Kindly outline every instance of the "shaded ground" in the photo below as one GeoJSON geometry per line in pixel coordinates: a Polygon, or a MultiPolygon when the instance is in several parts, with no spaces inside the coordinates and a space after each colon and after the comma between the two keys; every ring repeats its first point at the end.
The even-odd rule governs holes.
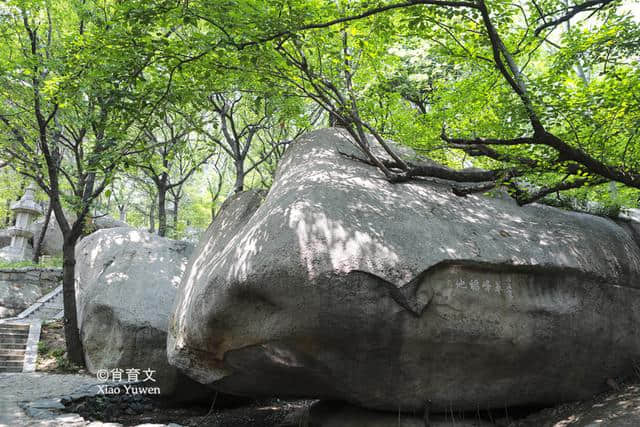
{"type": "Polygon", "coordinates": [[[86,372],[69,361],[66,356],[66,350],[62,320],[46,321],[42,325],[40,340],[38,344],[38,355],[36,363],[36,371],[42,372],[59,373],[82,373],[86,372]]]}
{"type": "MultiPolygon", "coordinates": [[[[163,407],[161,402],[142,396],[97,396],[97,384],[101,384],[94,376],[69,374],[36,373],[0,374],[0,427],[29,426],[87,426],[94,420],[108,421],[128,425],[136,425],[148,423],[163,424],[175,423],[186,426],[254,427],[269,426],[298,426],[283,423],[287,416],[302,407],[308,406],[311,401],[301,401],[293,402],[274,399],[258,401],[241,407],[222,409],[203,407],[194,407],[172,408],[163,407]]],[[[92,426],[102,425],[95,422],[92,426]]]]}
{"type": "MultiPolygon", "coordinates": [[[[59,397],[75,393],[79,390],[95,390],[96,378],[90,376],[69,374],[65,375],[34,372],[36,373],[12,373],[0,374],[0,426],[23,426],[32,425],[37,421],[42,421],[37,412],[37,407],[28,415],[22,407],[21,402],[36,402],[53,397],[59,397]]],[[[42,415],[51,423],[46,425],[72,425],[70,416],[51,417],[48,413],[42,415]]]]}
{"type": "MultiPolygon", "coordinates": [[[[216,408],[212,409],[204,407],[178,408],[164,408],[148,398],[131,397],[127,400],[120,396],[105,404],[104,397],[84,399],[70,403],[66,410],[80,413],[87,419],[121,423],[125,425],[134,425],[146,423],[177,423],[181,425],[190,426],[246,427],[250,426],[263,427],[289,427],[305,425],[302,415],[306,414],[313,401],[309,400],[292,401],[275,399],[255,401],[251,404],[233,408],[216,408]],[[90,411],[96,411],[93,416],[90,411]]],[[[494,419],[492,423],[485,419],[482,424],[504,427],[591,427],[599,426],[616,427],[640,427],[640,383],[618,387],[620,389],[601,394],[588,401],[563,404],[553,408],[548,408],[518,420],[513,420],[519,415],[510,413],[508,418],[494,419]]],[[[475,420],[473,416],[467,417],[461,415],[442,421],[442,416],[435,416],[440,421],[434,425],[461,425],[475,420]]]]}
{"type": "MultiPolygon", "coordinates": [[[[313,401],[305,400],[292,401],[275,399],[260,400],[235,408],[209,408],[202,406],[175,408],[163,406],[162,402],[147,396],[110,396],[96,395],[98,382],[93,375],[37,373],[0,374],[0,426],[85,426],[96,420],[132,425],[151,423],[175,423],[186,426],[254,427],[297,427],[307,425],[304,417],[313,401]]],[[[613,391],[601,394],[588,401],[566,404],[540,411],[527,417],[510,423],[503,419],[493,419],[496,426],[524,427],[565,427],[598,426],[623,427],[640,426],[640,383],[636,382],[613,391]]],[[[461,425],[462,421],[472,421],[473,417],[467,419],[456,416],[454,421],[434,424],[440,426],[461,425]]]]}
{"type": "Polygon", "coordinates": [[[117,423],[127,426],[131,426],[148,423],[152,424],[161,423],[165,424],[174,423],[186,426],[250,427],[268,427],[290,425],[286,420],[289,416],[307,408],[313,401],[306,400],[290,401],[276,399],[258,400],[250,404],[231,408],[212,408],[204,406],[191,406],[175,408],[165,406],[157,399],[144,396],[92,396],[69,401],[63,401],[65,408],[61,412],[69,412],[78,414],[88,421],[97,421],[117,423]]]}

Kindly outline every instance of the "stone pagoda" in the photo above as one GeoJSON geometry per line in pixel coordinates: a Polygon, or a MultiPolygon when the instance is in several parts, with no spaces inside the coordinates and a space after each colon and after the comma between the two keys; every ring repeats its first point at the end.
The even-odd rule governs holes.
{"type": "Polygon", "coordinates": [[[14,226],[7,229],[8,233],[11,237],[11,245],[0,250],[0,258],[10,262],[21,261],[30,259],[32,249],[29,243],[29,239],[33,237],[33,233],[31,230],[31,225],[34,219],[43,213],[41,206],[35,201],[35,186],[32,184],[26,188],[25,193],[21,199],[11,205],[11,209],[16,215],[16,221],[14,226]]]}

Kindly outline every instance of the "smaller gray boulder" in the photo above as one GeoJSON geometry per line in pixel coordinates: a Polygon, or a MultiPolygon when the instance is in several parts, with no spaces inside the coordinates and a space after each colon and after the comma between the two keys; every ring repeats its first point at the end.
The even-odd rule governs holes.
{"type": "Polygon", "coordinates": [[[104,216],[99,216],[93,219],[93,223],[94,227],[98,230],[102,229],[106,229],[122,227],[130,227],[130,225],[125,222],[106,215],[104,216]]]}
{"type": "Polygon", "coordinates": [[[55,268],[44,268],[25,267],[21,268],[16,268],[0,269],[0,318],[12,317],[17,315],[34,303],[44,295],[48,293],[61,284],[62,278],[62,270],[55,268]]]}
{"type": "Polygon", "coordinates": [[[93,373],[103,370],[124,369],[123,378],[127,377],[126,369],[139,369],[139,381],[146,377],[145,370],[152,370],[153,381],[149,380],[143,385],[160,387],[161,396],[174,400],[190,400],[205,397],[211,393],[206,388],[185,377],[167,363],[166,342],[168,320],[179,283],[192,248],[188,243],[166,239],[143,231],[129,228],[115,228],[106,230],[100,230],[83,239],[76,247],[76,284],[78,319],[87,367],[93,373]]]}
{"type": "MultiPolygon", "coordinates": [[[[64,238],[61,230],[59,226],[54,213],[52,213],[43,241],[41,251],[41,255],[58,256],[62,256],[62,249],[64,238]]],[[[108,229],[122,227],[130,227],[130,225],[122,221],[113,218],[109,216],[99,216],[92,219],[87,227],[87,233],[95,230],[108,229]]],[[[32,224],[31,229],[34,234],[33,239],[33,247],[37,246],[42,228],[44,224],[44,218],[40,218],[32,224]]],[[[76,216],[66,211],[68,221],[75,221],[76,216]]]]}
{"type": "Polygon", "coordinates": [[[28,282],[20,283],[0,278],[0,318],[6,318],[15,316],[37,301],[42,295],[40,288],[37,284],[28,282]]]}
{"type": "MultiPolygon", "coordinates": [[[[64,238],[61,230],[58,224],[54,213],[52,213],[41,247],[41,254],[51,256],[62,256],[62,249],[64,238]]],[[[33,247],[37,246],[45,219],[42,217],[33,222],[31,229],[33,233],[33,247]]]]}

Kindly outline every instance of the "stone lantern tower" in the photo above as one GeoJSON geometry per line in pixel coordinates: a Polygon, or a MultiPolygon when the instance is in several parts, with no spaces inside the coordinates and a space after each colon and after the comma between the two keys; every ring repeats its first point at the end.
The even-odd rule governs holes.
{"type": "Polygon", "coordinates": [[[43,211],[39,204],[34,200],[35,187],[32,183],[25,191],[25,193],[21,199],[11,205],[11,209],[16,215],[16,221],[15,226],[9,228],[8,233],[11,237],[11,245],[0,250],[0,258],[9,261],[21,261],[28,260],[30,256],[30,247],[28,243],[29,239],[34,236],[31,230],[31,223],[37,216],[42,215],[43,211]]]}

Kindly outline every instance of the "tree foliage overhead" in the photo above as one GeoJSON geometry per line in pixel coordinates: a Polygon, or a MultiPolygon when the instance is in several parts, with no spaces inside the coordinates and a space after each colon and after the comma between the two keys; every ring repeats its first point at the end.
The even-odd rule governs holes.
{"type": "Polygon", "coordinates": [[[609,0],[592,0],[584,2],[548,1],[469,1],[410,0],[406,1],[338,1],[228,2],[218,8],[210,2],[188,2],[184,14],[211,35],[210,48],[226,46],[237,60],[249,60],[259,78],[270,78],[315,101],[332,114],[337,114],[366,150],[362,131],[388,137],[430,152],[432,156],[452,166],[471,156],[474,164],[492,170],[495,176],[429,168],[397,159],[387,164],[369,155],[390,180],[401,181],[415,176],[434,175],[481,183],[477,190],[485,190],[490,182],[507,184],[521,203],[528,203],[553,192],[615,181],[630,189],[640,187],[637,146],[639,75],[638,58],[639,44],[637,19],[630,14],[628,4],[609,0]]]}
{"type": "MultiPolygon", "coordinates": [[[[108,142],[97,154],[84,157],[105,178],[113,171],[158,163],[149,157],[158,144],[148,137],[169,104],[193,127],[187,151],[212,153],[210,163],[188,175],[196,181],[203,170],[226,177],[204,187],[225,189],[225,193],[243,188],[247,171],[255,185],[267,185],[282,148],[302,130],[331,123],[346,127],[363,150],[363,160],[377,166],[394,183],[429,175],[450,180],[455,192],[462,195],[504,185],[521,204],[536,201],[567,190],[574,196],[603,200],[621,197],[626,205],[634,204],[640,184],[639,122],[640,87],[638,6],[629,1],[505,0],[279,0],[218,0],[8,1],[2,10],[2,34],[6,41],[1,50],[4,163],[14,155],[17,130],[32,145],[37,128],[24,112],[30,110],[33,60],[48,71],[37,79],[44,119],[55,109],[45,134],[85,137],[88,150],[96,150],[96,131],[108,142]],[[24,31],[24,17],[16,10],[23,10],[38,28],[37,55],[22,55],[30,38],[17,36],[24,31]],[[440,164],[401,159],[385,142],[389,138],[406,145],[440,164]],[[385,145],[388,156],[375,156],[369,144],[385,145]],[[211,162],[220,155],[226,159],[219,171],[211,162]],[[55,27],[48,38],[47,22],[55,27]]],[[[62,162],[62,189],[72,189],[67,181],[77,175],[77,162],[62,162]]],[[[24,174],[37,173],[35,168],[14,161],[16,170],[24,174]]],[[[64,204],[72,205],[74,198],[65,196],[64,204]]],[[[29,149],[39,155],[38,146],[29,149]]]]}

